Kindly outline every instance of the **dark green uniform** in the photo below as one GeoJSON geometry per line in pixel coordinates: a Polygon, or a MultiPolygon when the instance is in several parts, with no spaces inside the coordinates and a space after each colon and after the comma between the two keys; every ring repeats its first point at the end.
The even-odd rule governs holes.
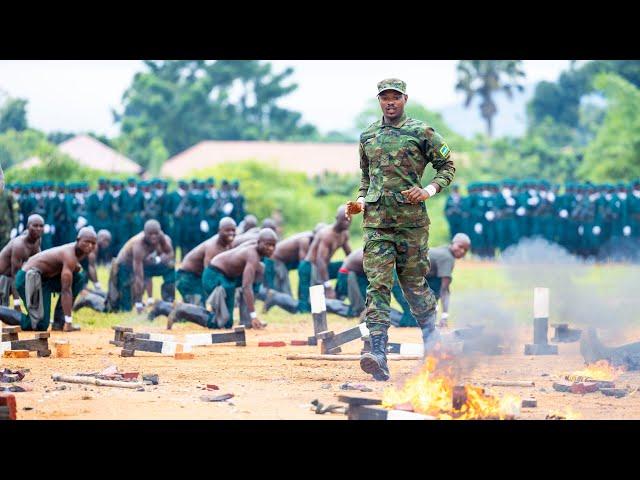
{"type": "Polygon", "coordinates": [[[135,180],[131,178],[128,181],[128,185],[121,193],[119,199],[119,240],[123,244],[142,230],[143,225],[141,213],[144,209],[144,200],[141,192],[135,184],[135,180]]]}

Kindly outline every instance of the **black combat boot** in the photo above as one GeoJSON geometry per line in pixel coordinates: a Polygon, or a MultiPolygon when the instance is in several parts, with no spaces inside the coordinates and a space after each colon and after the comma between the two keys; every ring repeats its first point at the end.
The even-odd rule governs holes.
{"type": "Polygon", "coordinates": [[[191,304],[182,303],[174,307],[170,314],[168,316],[167,328],[169,331],[172,327],[174,322],[190,322],[195,323],[203,327],[208,328],[212,314],[202,307],[191,304]]]}
{"type": "Polygon", "coordinates": [[[386,351],[388,339],[386,332],[378,331],[370,332],[370,337],[371,351],[363,354],[360,360],[360,365],[363,371],[373,375],[374,379],[378,381],[387,381],[390,377],[386,357],[386,351]]]}
{"type": "Polygon", "coordinates": [[[152,309],[149,313],[147,317],[149,321],[153,321],[156,317],[162,315],[169,316],[173,309],[173,303],[165,301],[156,301],[152,309]]]}
{"type": "Polygon", "coordinates": [[[0,306],[0,321],[8,325],[13,326],[20,326],[21,322],[22,314],[14,309],[4,306],[0,306]]]}
{"type": "Polygon", "coordinates": [[[436,347],[438,347],[441,341],[440,332],[435,328],[436,316],[436,310],[434,309],[427,317],[426,321],[420,322],[420,326],[422,333],[424,352],[424,356],[426,357],[435,351],[436,347]]]}
{"type": "Polygon", "coordinates": [[[292,314],[298,313],[298,309],[299,301],[286,294],[272,290],[270,290],[268,294],[264,304],[266,313],[267,311],[274,306],[277,306],[292,314]]]}

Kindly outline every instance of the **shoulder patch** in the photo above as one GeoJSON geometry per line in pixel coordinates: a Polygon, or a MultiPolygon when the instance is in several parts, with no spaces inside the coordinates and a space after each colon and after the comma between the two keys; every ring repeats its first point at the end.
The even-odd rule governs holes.
{"type": "Polygon", "coordinates": [[[450,150],[446,143],[443,143],[439,150],[439,154],[440,153],[442,157],[446,158],[447,156],[450,152],[450,150]]]}

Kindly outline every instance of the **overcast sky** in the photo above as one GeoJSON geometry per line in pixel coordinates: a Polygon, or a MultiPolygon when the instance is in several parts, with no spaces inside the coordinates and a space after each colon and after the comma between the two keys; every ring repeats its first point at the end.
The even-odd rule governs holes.
{"type": "MultiPolygon", "coordinates": [[[[291,65],[295,70],[293,78],[300,88],[281,102],[281,106],[301,111],[305,121],[312,123],[324,132],[351,128],[355,117],[364,107],[369,99],[375,97],[377,81],[389,77],[397,77],[407,81],[407,92],[410,97],[435,110],[463,101],[463,95],[454,91],[457,60],[416,61],[310,60],[271,61],[277,72],[291,65]]],[[[12,96],[28,99],[28,121],[33,127],[46,131],[94,132],[111,136],[119,132],[113,124],[111,109],[119,108],[122,95],[136,72],[145,68],[140,61],[30,61],[0,61],[0,90],[12,96]]],[[[526,83],[535,83],[541,80],[556,80],[560,72],[569,66],[569,60],[526,60],[523,65],[527,76],[526,83]]]]}

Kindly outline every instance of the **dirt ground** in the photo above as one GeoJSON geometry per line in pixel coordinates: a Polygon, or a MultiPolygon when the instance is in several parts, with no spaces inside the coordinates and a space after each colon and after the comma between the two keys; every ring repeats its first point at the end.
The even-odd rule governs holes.
{"type": "MultiPolygon", "coordinates": [[[[311,320],[300,316],[288,324],[270,324],[265,331],[247,331],[247,347],[231,345],[194,346],[195,360],[179,360],[153,353],[137,352],[133,358],[119,357],[120,348],[109,344],[114,332],[107,328],[89,329],[70,334],[51,332],[50,347],[54,352],[50,358],[37,358],[33,352],[28,360],[0,358],[1,367],[31,369],[23,381],[13,385],[31,386],[32,391],[16,394],[19,419],[276,419],[341,420],[347,417],[339,414],[316,415],[310,408],[310,402],[316,398],[325,404],[337,403],[337,395],[344,392],[339,386],[346,382],[365,384],[375,391],[371,394],[380,396],[387,383],[374,381],[360,369],[357,361],[337,361],[287,360],[285,355],[295,353],[319,353],[319,347],[288,345],[292,339],[305,339],[312,331],[311,320]],[[55,373],[68,374],[98,371],[115,364],[120,371],[136,371],[142,374],[158,373],[160,381],[158,386],[145,386],[144,391],[53,382],[50,376],[55,373]],[[61,337],[71,340],[72,358],[56,358],[53,342],[61,337]],[[232,400],[217,403],[201,401],[202,394],[234,393],[232,400]],[[258,341],[286,340],[286,347],[258,347],[258,341]],[[220,390],[211,393],[202,389],[207,384],[219,385],[220,390]]],[[[523,408],[518,419],[544,419],[547,414],[565,412],[568,407],[585,419],[640,419],[639,392],[620,399],[607,397],[599,392],[581,395],[553,391],[552,383],[565,373],[584,367],[578,343],[559,344],[560,354],[555,356],[524,356],[524,340],[532,334],[523,330],[523,343],[514,345],[511,353],[498,356],[479,356],[473,360],[473,368],[464,375],[468,384],[483,385],[491,379],[535,381],[535,387],[487,387],[487,391],[498,396],[509,394],[524,398],[534,396],[538,402],[537,408],[523,408]]],[[[399,384],[420,366],[416,361],[391,361],[392,382],[399,384]]],[[[415,343],[421,340],[417,329],[390,329],[390,341],[415,343]]],[[[625,372],[616,381],[617,387],[640,387],[640,372],[625,372]]],[[[329,326],[336,332],[354,326],[354,322],[331,316],[329,326]]],[[[202,333],[204,329],[181,323],[171,333],[179,337],[186,333],[202,333]]],[[[343,347],[343,353],[359,353],[363,342],[355,341],[343,347]]],[[[160,326],[137,326],[136,331],[168,333],[160,326]]],[[[31,333],[20,333],[21,338],[30,338],[31,333]]]]}

